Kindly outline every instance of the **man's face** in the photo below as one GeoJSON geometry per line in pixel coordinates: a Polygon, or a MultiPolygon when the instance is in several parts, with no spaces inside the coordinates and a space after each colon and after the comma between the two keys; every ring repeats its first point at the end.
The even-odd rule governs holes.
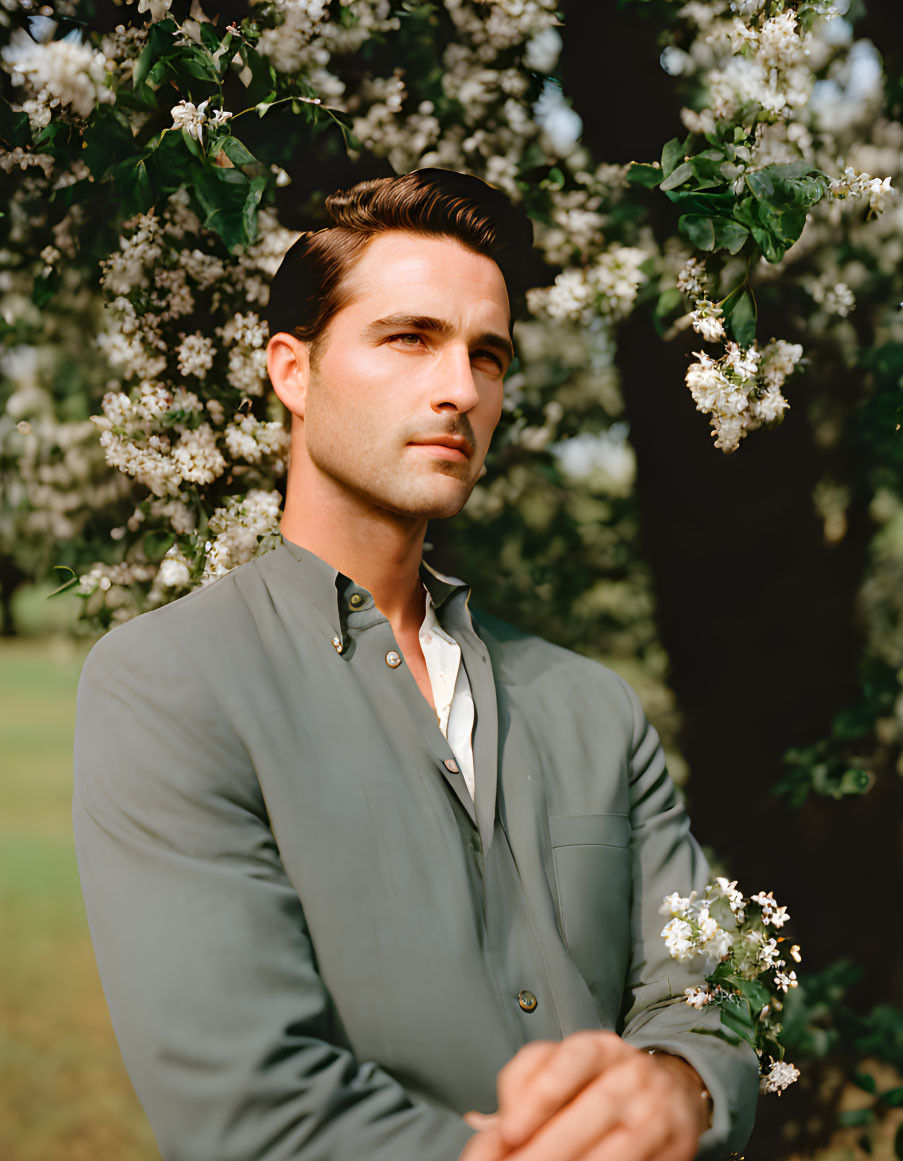
{"type": "Polygon", "coordinates": [[[348,274],[351,299],[329,322],[304,400],[303,436],[306,453],[321,475],[378,506],[404,516],[433,518],[451,516],[463,506],[478,477],[501,411],[503,378],[511,359],[508,297],[502,273],[493,261],[453,240],[392,231],[374,237],[348,274]]]}

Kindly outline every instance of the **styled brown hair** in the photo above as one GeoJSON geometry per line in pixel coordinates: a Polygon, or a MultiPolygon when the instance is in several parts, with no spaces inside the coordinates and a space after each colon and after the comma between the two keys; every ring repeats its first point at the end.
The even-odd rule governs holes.
{"type": "Polygon", "coordinates": [[[531,253],[534,227],[524,211],[503,193],[472,175],[449,170],[425,168],[400,176],[363,181],[327,197],[325,207],[334,225],[302,235],[287,252],[271,283],[267,320],[271,335],[284,331],[316,348],[330,320],[348,301],[347,275],[373,236],[389,230],[403,230],[424,235],[453,238],[496,262],[506,283],[513,321],[523,296],[522,277],[531,253]]]}

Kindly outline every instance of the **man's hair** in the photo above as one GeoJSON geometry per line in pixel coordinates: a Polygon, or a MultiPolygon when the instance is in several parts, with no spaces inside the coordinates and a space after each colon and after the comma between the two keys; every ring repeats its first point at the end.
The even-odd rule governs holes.
{"type": "Polygon", "coordinates": [[[525,267],[531,255],[534,228],[526,213],[503,193],[474,176],[449,170],[425,168],[400,176],[363,181],[327,196],[325,207],[334,225],[304,234],[290,247],[272,281],[267,316],[270,334],[286,332],[316,348],[331,318],[349,301],[350,293],[347,276],[369,242],[378,234],[396,229],[428,236],[452,238],[496,262],[506,283],[513,321],[523,299],[525,267]]]}

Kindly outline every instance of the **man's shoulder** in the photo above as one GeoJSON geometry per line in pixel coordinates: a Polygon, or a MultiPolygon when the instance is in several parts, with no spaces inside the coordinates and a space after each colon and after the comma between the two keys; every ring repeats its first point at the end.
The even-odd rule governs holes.
{"type": "Polygon", "coordinates": [[[146,611],[114,627],[95,643],[87,658],[85,669],[125,661],[133,668],[153,670],[173,664],[196,664],[205,671],[215,672],[216,661],[226,653],[245,648],[254,637],[249,594],[261,586],[259,557],[238,566],[227,574],[164,605],[146,611]]]}
{"type": "Polygon", "coordinates": [[[521,687],[538,684],[545,690],[554,689],[561,698],[569,700],[576,696],[580,701],[602,699],[620,714],[632,721],[642,714],[636,693],[624,678],[604,663],[548,640],[536,633],[519,628],[481,609],[475,607],[472,611],[476,629],[489,648],[494,667],[501,678],[521,687]]]}

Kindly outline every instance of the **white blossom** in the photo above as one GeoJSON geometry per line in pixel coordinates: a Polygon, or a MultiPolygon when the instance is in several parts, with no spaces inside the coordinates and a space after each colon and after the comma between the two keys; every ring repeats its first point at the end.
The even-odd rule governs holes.
{"type": "Polygon", "coordinates": [[[196,333],[185,337],[176,349],[179,370],[182,375],[191,375],[201,380],[205,378],[207,373],[213,365],[214,357],[214,349],[212,341],[200,333],[196,333]]]}
{"type": "Polygon", "coordinates": [[[690,895],[685,897],[676,892],[666,896],[659,909],[659,914],[669,915],[679,917],[684,917],[689,909],[696,894],[694,890],[690,895]]]}
{"type": "Polygon", "coordinates": [[[677,275],[676,284],[678,290],[696,300],[705,296],[706,282],[706,270],[704,261],[695,258],[689,258],[677,275]]]}
{"type": "Polygon", "coordinates": [[[821,281],[817,281],[812,284],[811,291],[814,300],[824,307],[826,312],[841,317],[847,317],[855,307],[856,302],[854,293],[846,283],[841,281],[830,283],[826,285],[821,281]]]}
{"type": "Polygon", "coordinates": [[[708,342],[716,342],[727,337],[721,319],[721,307],[706,299],[696,300],[695,308],[690,315],[692,327],[698,333],[708,342]]]}
{"type": "Polygon", "coordinates": [[[670,955],[679,961],[692,958],[697,953],[694,946],[692,928],[686,920],[675,917],[663,928],[661,934],[665,941],[670,955]]]}
{"type": "Polygon", "coordinates": [[[226,470],[226,461],[216,444],[216,439],[213,431],[208,424],[202,423],[196,430],[183,431],[172,453],[172,459],[183,480],[204,484],[209,484],[226,470]]]}
{"type": "Polygon", "coordinates": [[[777,971],[775,975],[776,984],[782,991],[787,992],[789,989],[797,986],[798,982],[795,971],[791,971],[787,974],[782,971],[777,971]]]}
{"type": "Polygon", "coordinates": [[[32,95],[23,104],[34,131],[43,128],[50,122],[54,110],[59,107],[69,110],[80,118],[87,118],[98,103],[113,103],[116,94],[105,85],[108,63],[104,54],[70,35],[64,39],[36,43],[24,30],[16,29],[11,36],[9,45],[2,50],[3,65],[10,74],[13,85],[24,88],[32,95]]]}
{"type": "Polygon", "coordinates": [[[150,11],[152,22],[158,22],[165,17],[170,9],[172,0],[139,0],[138,10],[139,14],[150,11]]]}
{"type": "Polygon", "coordinates": [[[159,583],[166,588],[184,588],[190,583],[190,570],[189,563],[182,553],[169,549],[159,567],[158,577],[159,583]]]}
{"type": "Polygon", "coordinates": [[[798,1080],[800,1073],[798,1069],[788,1062],[774,1060],[769,1058],[770,1070],[760,1080],[760,1092],[765,1093],[776,1093],[780,1094],[791,1084],[798,1080]]]}
{"type": "Polygon", "coordinates": [[[870,210],[877,215],[885,211],[896,196],[896,191],[892,185],[890,176],[882,179],[872,177],[867,173],[857,171],[853,166],[847,166],[839,178],[832,179],[829,184],[829,191],[835,198],[842,198],[868,195],[870,210]]]}
{"type": "Polygon", "coordinates": [[[715,883],[722,893],[722,897],[727,899],[732,912],[742,921],[744,914],[744,897],[741,891],[737,887],[737,880],[729,881],[723,875],[715,878],[715,883]]]}
{"type": "Polygon", "coordinates": [[[201,584],[206,585],[224,575],[238,565],[251,559],[259,550],[274,546],[278,539],[281,498],[278,492],[253,489],[241,497],[231,497],[211,515],[207,526],[213,538],[205,544],[206,562],[201,584]]]}
{"type": "Polygon", "coordinates": [[[758,951],[758,959],[763,968],[771,968],[779,965],[783,965],[784,961],[781,959],[776,940],[773,937],[762,941],[758,951]]]}
{"type": "Polygon", "coordinates": [[[186,130],[189,135],[203,145],[203,130],[207,119],[205,111],[206,107],[209,102],[209,98],[197,106],[193,103],[183,99],[171,109],[172,123],[173,128],[186,130]]]}
{"type": "Polygon", "coordinates": [[[790,918],[786,907],[777,905],[771,892],[766,893],[761,892],[750,899],[761,907],[763,921],[767,924],[779,928],[790,918]]]}

